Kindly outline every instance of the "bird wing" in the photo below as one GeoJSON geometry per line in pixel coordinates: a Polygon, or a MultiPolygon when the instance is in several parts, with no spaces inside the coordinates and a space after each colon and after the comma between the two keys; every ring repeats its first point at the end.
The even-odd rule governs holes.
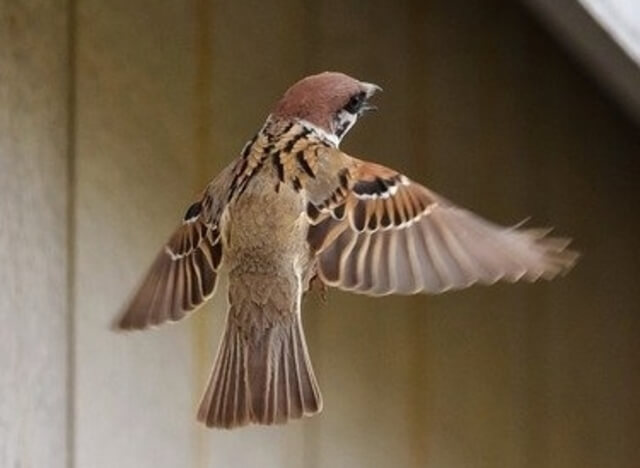
{"type": "Polygon", "coordinates": [[[503,280],[514,282],[521,279],[532,281],[542,278],[550,279],[571,269],[579,254],[567,248],[571,239],[548,237],[549,229],[521,229],[517,226],[505,227],[492,223],[454,204],[432,191],[390,168],[356,159],[341,153],[345,169],[337,175],[333,188],[327,189],[322,200],[310,201],[306,209],[310,224],[308,241],[317,258],[319,276],[326,284],[347,290],[372,295],[427,293],[436,293],[467,287],[475,283],[490,284],[503,280]]]}
{"type": "Polygon", "coordinates": [[[185,215],[182,224],[173,234],[156,257],[139,288],[122,314],[117,320],[115,326],[121,329],[142,329],[168,321],[178,321],[213,296],[223,252],[220,234],[220,210],[213,209],[214,202],[212,192],[208,189],[201,199],[190,206],[185,215]]]}

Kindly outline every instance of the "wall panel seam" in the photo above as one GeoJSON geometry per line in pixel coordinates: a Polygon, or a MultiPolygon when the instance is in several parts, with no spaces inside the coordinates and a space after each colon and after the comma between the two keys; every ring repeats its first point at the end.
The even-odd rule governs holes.
{"type": "Polygon", "coordinates": [[[67,208],[66,212],[67,220],[67,299],[67,416],[66,420],[67,462],[69,468],[75,468],[75,376],[76,368],[75,349],[75,290],[76,230],[76,101],[77,84],[76,49],[77,31],[77,5],[76,0],[68,0],[67,5],[67,109],[66,134],[67,153],[66,158],[67,168],[67,208]]]}

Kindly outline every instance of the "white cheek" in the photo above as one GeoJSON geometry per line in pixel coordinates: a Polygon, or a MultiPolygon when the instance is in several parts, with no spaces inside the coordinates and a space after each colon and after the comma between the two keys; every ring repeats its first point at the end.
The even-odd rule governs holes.
{"type": "Polygon", "coordinates": [[[329,142],[335,146],[338,147],[342,139],[354,125],[358,118],[358,116],[342,110],[334,119],[331,126],[331,132],[326,131],[305,120],[298,121],[306,128],[310,130],[324,140],[329,142]]]}
{"type": "Polygon", "coordinates": [[[353,114],[343,110],[339,112],[335,120],[334,125],[334,131],[339,141],[344,137],[357,121],[357,114],[353,114]]]}

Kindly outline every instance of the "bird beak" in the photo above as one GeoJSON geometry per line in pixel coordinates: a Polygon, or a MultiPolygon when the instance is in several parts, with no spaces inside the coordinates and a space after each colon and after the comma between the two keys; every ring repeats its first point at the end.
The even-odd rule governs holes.
{"type": "MultiPolygon", "coordinates": [[[[364,83],[363,81],[362,85],[366,94],[366,98],[369,99],[375,94],[382,91],[381,87],[375,84],[371,83],[364,83]]],[[[374,111],[378,110],[378,107],[366,101],[362,106],[360,110],[360,114],[370,111],[374,111]]]]}
{"type": "Polygon", "coordinates": [[[373,111],[377,111],[378,109],[378,107],[367,102],[363,104],[359,111],[360,115],[364,114],[366,112],[373,111]]]}
{"type": "Polygon", "coordinates": [[[364,83],[363,81],[362,85],[366,94],[367,98],[371,97],[375,94],[383,91],[381,87],[375,84],[371,83],[364,83]]]}

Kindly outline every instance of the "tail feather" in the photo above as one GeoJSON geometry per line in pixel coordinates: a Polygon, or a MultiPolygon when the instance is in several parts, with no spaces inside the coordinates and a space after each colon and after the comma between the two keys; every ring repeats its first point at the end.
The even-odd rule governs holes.
{"type": "Polygon", "coordinates": [[[231,428],[253,423],[269,425],[285,423],[289,420],[318,413],[322,407],[321,397],[311,365],[299,317],[296,313],[292,318],[282,323],[277,323],[259,333],[244,333],[232,320],[228,323],[209,382],[198,411],[198,420],[211,427],[231,428]]]}

